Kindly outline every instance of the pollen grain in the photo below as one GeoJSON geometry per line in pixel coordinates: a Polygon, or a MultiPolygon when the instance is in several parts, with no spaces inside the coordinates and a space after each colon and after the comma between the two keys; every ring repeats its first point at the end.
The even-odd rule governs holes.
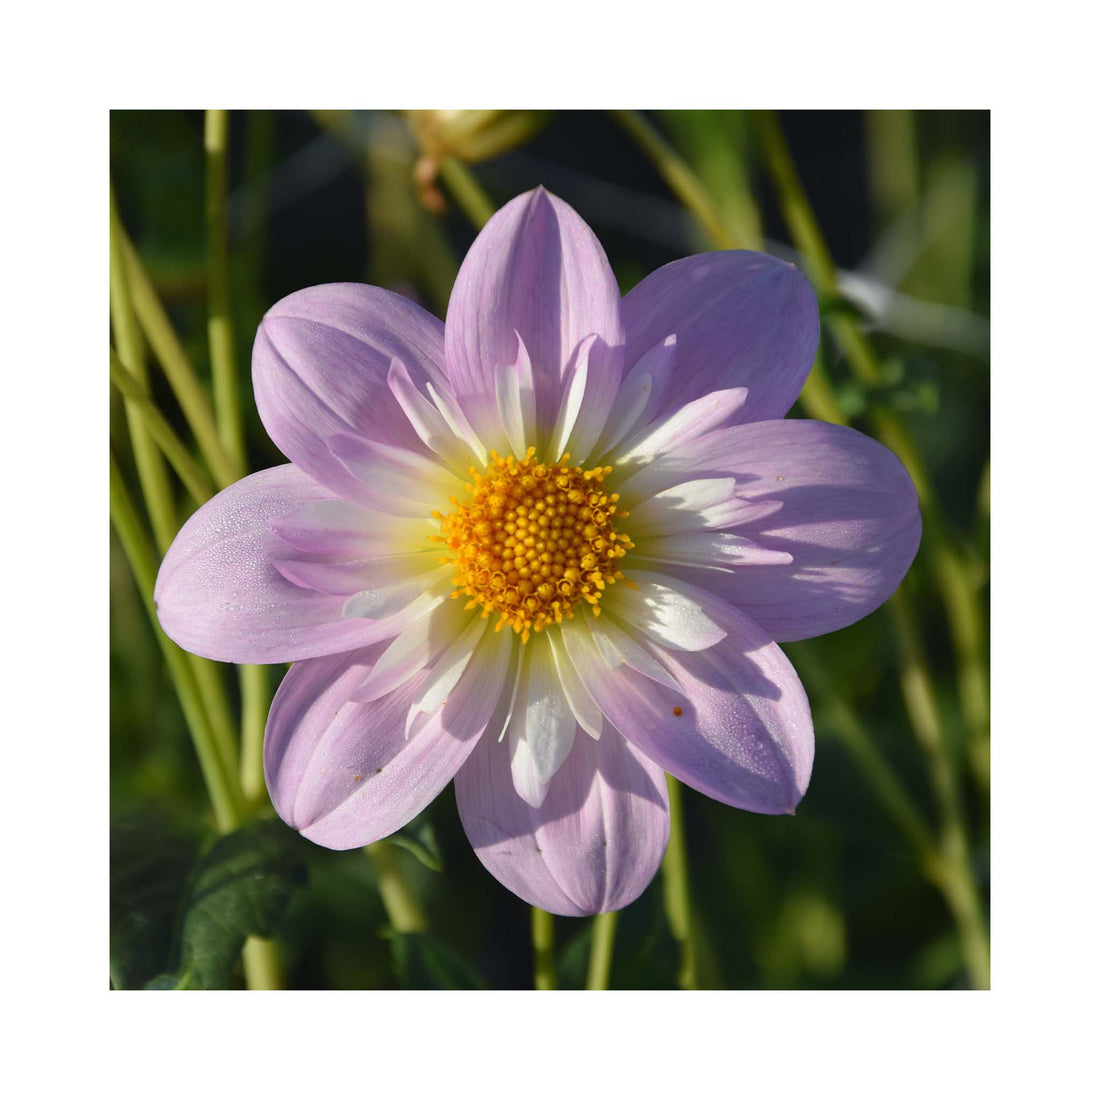
{"type": "Polygon", "coordinates": [[[606,586],[624,578],[618,564],[634,543],[614,525],[628,514],[618,508],[619,494],[606,492],[602,482],[612,468],[568,466],[568,453],[556,464],[539,461],[533,447],[521,459],[492,452],[484,474],[471,469],[472,483],[467,486],[468,500],[451,499],[455,509],[448,514],[434,513],[442,532],[432,538],[445,544],[449,552],[443,560],[454,565],[452,598],[468,597],[466,609],[480,608],[483,619],[498,615],[497,631],[508,625],[526,642],[531,635],[573,616],[576,603],[586,601],[599,614],[599,601],[606,586]]]}

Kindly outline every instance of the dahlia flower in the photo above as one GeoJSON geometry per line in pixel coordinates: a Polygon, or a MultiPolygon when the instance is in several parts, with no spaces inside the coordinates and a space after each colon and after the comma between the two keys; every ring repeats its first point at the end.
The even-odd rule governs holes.
{"type": "Polygon", "coordinates": [[[666,772],[722,803],[763,814],[792,813],[808,786],[814,736],[805,691],[778,643],[835,631],[870,613],[895,589],[915,556],[921,525],[913,485],[896,456],[869,437],[829,423],[782,419],[800,393],[818,342],[818,311],[807,281],[792,265],[747,250],[696,255],[659,268],[623,298],[594,233],[567,204],[540,188],[510,201],[484,227],[461,266],[443,323],[396,293],[345,283],[304,289],[275,304],[258,327],[253,362],[255,396],[262,423],[291,463],[248,476],[203,505],[182,528],[160,569],[155,597],[163,629],[180,645],[207,658],[244,663],[293,662],[272,704],[265,739],[265,772],[275,810],[305,837],[336,850],[365,845],[402,827],[454,779],[462,826],[484,866],[519,897],[556,914],[582,915],[619,908],[636,898],[655,875],[669,835],[666,772]]]}

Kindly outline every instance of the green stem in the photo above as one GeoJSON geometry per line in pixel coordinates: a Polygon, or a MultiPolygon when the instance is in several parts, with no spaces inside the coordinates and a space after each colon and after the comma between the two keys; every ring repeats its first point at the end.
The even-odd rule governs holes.
{"type": "MultiPolygon", "coordinates": [[[[252,110],[247,113],[243,154],[241,220],[243,231],[232,258],[231,269],[235,274],[233,285],[244,299],[244,317],[260,316],[266,311],[263,284],[269,222],[269,200],[271,188],[271,169],[274,164],[277,138],[276,113],[269,110],[252,110]]],[[[238,316],[242,313],[238,300],[238,316]]]]}
{"type": "Polygon", "coordinates": [[[122,363],[114,349],[110,349],[110,379],[125,398],[128,410],[132,407],[136,418],[163,453],[196,503],[201,504],[213,495],[214,489],[199,466],[151,400],[147,388],[122,363]]]}
{"type": "Polygon", "coordinates": [[[717,206],[697,176],[686,162],[642,114],[630,110],[613,110],[611,113],[634,139],[651,160],[659,173],[684,206],[694,215],[706,232],[721,249],[734,249],[747,247],[746,242],[738,241],[723,220],[717,206]]]}
{"type": "Polygon", "coordinates": [[[381,897],[392,927],[398,932],[407,933],[425,932],[428,926],[427,919],[401,870],[394,847],[385,840],[380,840],[366,846],[365,850],[375,865],[381,897]]]}
{"type": "MultiPolygon", "coordinates": [[[[938,843],[934,834],[855,714],[830,686],[829,678],[805,642],[789,648],[800,674],[805,677],[813,692],[815,712],[821,707],[828,724],[841,738],[885,808],[912,847],[923,873],[943,896],[955,920],[971,980],[977,989],[989,987],[989,949],[978,894],[970,869],[965,836],[958,822],[959,807],[954,796],[950,771],[943,766],[943,756],[932,751],[932,743],[943,736],[926,672],[917,651],[907,653],[903,681],[913,723],[928,744],[940,804],[948,804],[949,821],[938,843]]],[[[917,645],[911,622],[904,622],[901,633],[907,647],[917,645]]],[[[907,603],[898,603],[902,617],[907,614],[907,603]]]]}
{"type": "Polygon", "coordinates": [[[263,756],[263,741],[270,700],[270,681],[267,666],[241,666],[239,670],[242,704],[240,777],[245,798],[251,803],[261,802],[266,791],[263,756]]]}
{"type": "Polygon", "coordinates": [[[556,988],[554,945],[554,920],[553,915],[537,907],[531,907],[531,928],[534,962],[534,985],[536,990],[552,990],[556,988]]]}
{"type": "Polygon", "coordinates": [[[972,771],[984,790],[988,793],[990,778],[990,731],[989,686],[987,674],[988,655],[984,618],[971,594],[976,588],[961,558],[947,549],[941,542],[934,546],[932,562],[940,589],[952,595],[946,602],[950,629],[956,650],[958,687],[964,721],[971,734],[968,750],[972,771]]]}
{"type": "MultiPolygon", "coordinates": [[[[981,615],[973,585],[966,580],[964,568],[947,535],[924,463],[903,422],[890,410],[876,408],[872,418],[878,438],[892,448],[904,462],[913,479],[925,516],[925,539],[933,553],[937,586],[943,599],[957,659],[959,684],[970,736],[979,742],[988,741],[988,713],[984,702],[988,694],[988,674],[981,639],[981,615]]],[[[760,114],[761,142],[794,244],[805,257],[808,273],[820,296],[834,299],[838,293],[835,265],[800,180],[778,120],[772,111],[760,114]]],[[[865,332],[845,313],[832,312],[826,321],[857,377],[869,387],[879,384],[882,369],[865,332]]]]}
{"type": "Polygon", "coordinates": [[[916,207],[918,199],[919,176],[915,119],[912,110],[870,110],[865,113],[869,177],[872,194],[883,224],[916,207]]]}
{"type": "Polygon", "coordinates": [[[670,817],[670,832],[669,841],[662,865],[665,909],[671,932],[680,947],[680,966],[677,979],[682,989],[697,989],[696,952],[692,926],[688,866],[683,820],[683,800],[681,783],[671,776],[667,776],[670,817]]]}
{"type": "Polygon", "coordinates": [[[208,329],[216,420],[220,439],[238,467],[245,467],[245,450],[235,363],[229,296],[227,221],[228,139],[229,124],[228,111],[208,110],[205,117],[204,142],[206,157],[206,217],[208,240],[208,275],[209,297],[208,329]]]}
{"type": "Polygon", "coordinates": [[[762,146],[766,162],[775,182],[783,215],[786,221],[793,241],[805,258],[808,276],[820,294],[834,297],[837,292],[836,268],[798,174],[778,121],[773,111],[763,111],[757,115],[762,146]]]}
{"type": "Polygon", "coordinates": [[[856,713],[833,688],[831,678],[821,665],[807,642],[789,644],[785,648],[812,692],[815,714],[820,710],[825,720],[823,724],[838,735],[855,761],[863,770],[866,779],[882,805],[912,847],[920,865],[939,881],[938,857],[934,833],[922,813],[910,797],[888,761],[868,734],[856,713]]]}
{"type": "Polygon", "coordinates": [[[465,164],[454,157],[444,157],[439,164],[439,173],[452,196],[475,227],[482,228],[492,216],[496,208],[494,204],[465,164]]]}
{"type": "MultiPolygon", "coordinates": [[[[949,535],[920,454],[903,422],[892,411],[879,408],[871,413],[876,436],[897,453],[911,474],[924,514],[924,542],[933,564],[933,575],[945,607],[956,660],[956,673],[970,747],[988,745],[988,675],[977,595],[949,535]]],[[[969,860],[963,817],[920,638],[902,590],[889,601],[903,650],[902,690],[915,731],[927,754],[944,819],[943,852],[953,878],[949,900],[957,918],[971,976],[976,985],[988,984],[988,944],[969,860]]],[[[836,268],[799,179],[778,120],[771,111],[761,114],[761,138],[766,160],[774,179],[793,241],[806,258],[809,273],[820,295],[831,297],[837,295],[836,268]]],[[[855,374],[868,386],[876,385],[882,371],[867,336],[846,314],[833,313],[828,321],[855,374]]]]}
{"type": "MultiPolygon", "coordinates": [[[[162,553],[169,546],[177,528],[173,497],[162,455],[149,434],[144,420],[132,402],[126,401],[127,422],[140,484],[156,542],[162,553]]],[[[110,305],[112,325],[121,364],[143,384],[146,380],[141,339],[133,313],[120,236],[120,223],[112,190],[110,197],[110,305]]]]}
{"type": "Polygon", "coordinates": [[[243,798],[234,774],[225,767],[203,705],[198,685],[186,655],[163,632],[157,619],[153,595],[156,572],[156,557],[139,519],[113,455],[110,464],[110,495],[111,519],[128,560],[183,710],[210,798],[219,832],[228,832],[239,826],[244,816],[243,798]]]}
{"type": "MultiPolygon", "coordinates": [[[[212,495],[213,489],[191,456],[151,401],[146,386],[128,372],[112,348],[110,358],[111,378],[149,434],[172,464],[197,503],[201,505],[212,495]]],[[[235,725],[217,666],[212,662],[188,653],[186,657],[198,685],[200,698],[206,711],[209,725],[224,767],[234,772],[238,769],[235,725]]]]}
{"type": "Polygon", "coordinates": [[[586,987],[589,990],[607,990],[610,978],[615,931],[618,913],[613,911],[597,914],[593,919],[593,932],[586,987]]]}
{"type": "Polygon", "coordinates": [[[224,768],[230,773],[236,775],[240,768],[237,745],[237,727],[230,707],[222,672],[223,666],[213,661],[188,653],[187,657],[192,668],[224,768]]]}
{"type": "Polygon", "coordinates": [[[918,740],[927,756],[932,785],[943,821],[940,849],[943,863],[944,893],[958,924],[965,961],[975,988],[989,988],[989,945],[980,900],[972,871],[962,806],[934,693],[931,675],[908,594],[908,583],[904,582],[889,603],[901,645],[901,681],[903,694],[918,740]]]}
{"type": "Polygon", "coordinates": [[[247,988],[251,990],[278,990],[286,987],[276,945],[273,940],[249,936],[245,943],[242,956],[247,988]]]}
{"type": "Polygon", "coordinates": [[[120,224],[118,228],[132,299],[133,309],[152,350],[165,374],[204,459],[220,489],[243,477],[243,466],[236,465],[218,438],[216,422],[206,393],[156,293],[151,280],[123,228],[120,224]]]}
{"type": "Polygon", "coordinates": [[[848,419],[839,405],[834,394],[819,350],[815,355],[814,361],[799,398],[803,407],[813,418],[843,425],[848,424],[848,419]]]}
{"type": "MultiPolygon", "coordinates": [[[[208,330],[216,416],[220,437],[238,469],[246,468],[244,436],[238,388],[231,317],[226,195],[229,118],[227,111],[208,110],[205,118],[206,183],[208,246],[209,321],[208,330]]],[[[242,704],[241,780],[247,798],[253,802],[260,800],[264,793],[263,735],[269,701],[266,669],[256,666],[245,666],[239,670],[242,704]]]]}

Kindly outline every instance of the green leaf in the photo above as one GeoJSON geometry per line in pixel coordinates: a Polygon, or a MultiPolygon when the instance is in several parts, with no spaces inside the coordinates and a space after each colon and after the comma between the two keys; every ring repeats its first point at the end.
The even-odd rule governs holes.
{"type": "Polygon", "coordinates": [[[420,815],[399,831],[387,837],[387,841],[403,848],[415,856],[425,866],[436,873],[444,870],[441,850],[431,821],[425,815],[420,815]]]}
{"type": "Polygon", "coordinates": [[[146,990],[175,990],[181,988],[178,982],[177,977],[173,974],[167,973],[159,975],[145,984],[143,988],[146,990]]]}
{"type": "MultiPolygon", "coordinates": [[[[218,840],[196,868],[181,926],[181,962],[174,989],[215,989],[227,987],[247,936],[271,937],[293,894],[305,879],[304,844],[296,834],[278,821],[267,820],[249,825],[218,840]]],[[[174,988],[162,983],[164,975],[146,988],[174,988]]]]}
{"type": "Polygon", "coordinates": [[[199,849],[199,839],[159,811],[143,811],[114,820],[110,830],[110,975],[114,989],[140,989],[148,980],[169,966],[176,918],[186,888],[188,876],[199,849]]]}
{"type": "Polygon", "coordinates": [[[455,990],[488,989],[488,985],[473,964],[445,942],[427,933],[402,933],[388,931],[396,974],[401,987],[407,989],[442,989],[455,990]]]}

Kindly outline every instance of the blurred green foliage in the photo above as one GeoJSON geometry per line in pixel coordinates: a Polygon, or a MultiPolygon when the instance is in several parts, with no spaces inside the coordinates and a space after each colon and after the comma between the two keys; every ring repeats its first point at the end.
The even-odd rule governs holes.
{"type": "MultiPolygon", "coordinates": [[[[819,738],[814,778],[796,817],[770,818],[736,811],[684,790],[698,983],[709,988],[940,988],[971,984],[957,916],[900,824],[896,806],[871,781],[850,729],[853,722],[939,841],[944,776],[956,795],[968,862],[983,908],[988,898],[988,701],[986,697],[989,521],[989,118],[982,112],[805,112],[779,116],[802,185],[839,270],[839,296],[821,303],[868,332],[882,369],[873,385],[860,377],[829,329],[823,329],[822,363],[842,415],[876,435],[885,412],[903,426],[927,470],[945,541],[962,565],[955,581],[978,612],[964,669],[958,625],[945,612],[942,575],[927,538],[906,587],[931,675],[932,707],[945,736],[940,757],[921,746],[900,685],[905,656],[888,608],[835,635],[786,648],[807,682],[819,738]]],[[[289,292],[322,282],[363,281],[397,289],[442,316],[457,266],[476,231],[451,191],[424,166],[408,119],[386,112],[244,113],[230,115],[229,199],[230,299],[251,470],[283,461],[256,418],[247,377],[252,336],[265,309],[289,292]]],[[[234,984],[233,958],[245,933],[274,930],[286,983],[298,988],[530,988],[532,967],[529,909],[485,873],[466,843],[449,790],[408,831],[397,859],[430,922],[430,934],[402,935],[388,928],[372,862],[361,851],[334,853],[300,842],[290,856],[269,850],[262,868],[272,892],[232,926],[233,945],[205,943],[209,984],[234,984]]],[[[212,869],[195,861],[214,842],[210,808],[186,726],[124,556],[112,535],[111,616],[112,982],[117,988],[138,985],[188,958],[188,893],[212,869]]],[[[509,121],[507,150],[469,169],[496,205],[540,182],[572,204],[600,236],[624,291],[662,263],[715,245],[629,134],[608,114],[570,111],[522,128],[509,121]]],[[[209,384],[202,112],[115,112],[111,122],[111,174],[120,216],[201,379],[209,384]]],[[[662,111],[647,117],[708,193],[724,232],[740,243],[797,259],[751,113],[662,111]]],[[[664,915],[661,877],[619,917],[611,985],[626,988],[675,988],[679,953],[664,915]]],[[[555,922],[559,986],[583,987],[592,923],[561,918],[555,922]]],[[[126,421],[112,392],[112,445],[139,501],[126,421]]],[[[150,355],[152,396],[186,442],[188,428],[150,355]]],[[[225,839],[243,867],[258,856],[248,840],[225,839]]],[[[240,706],[236,676],[223,676],[231,709],[240,706]]],[[[193,505],[177,486],[179,518],[193,505]]]]}

